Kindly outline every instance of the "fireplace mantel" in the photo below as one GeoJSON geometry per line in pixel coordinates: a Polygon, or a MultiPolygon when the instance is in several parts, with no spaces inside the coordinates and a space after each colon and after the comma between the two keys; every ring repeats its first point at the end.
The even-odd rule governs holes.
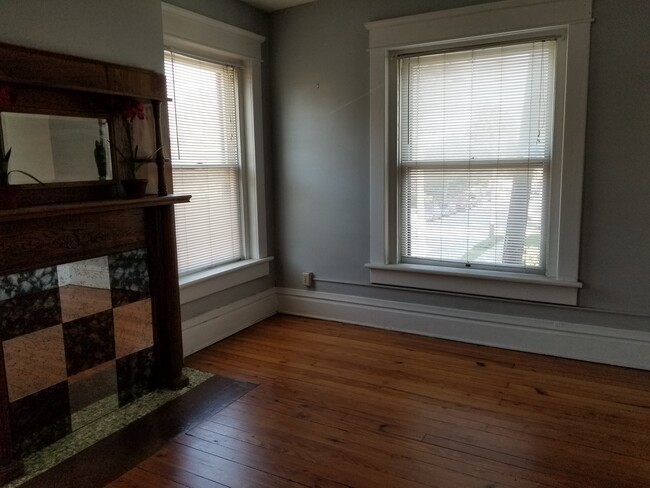
{"type": "MultiPolygon", "coordinates": [[[[160,119],[166,100],[164,75],[151,71],[0,43],[0,88],[11,95],[4,98],[0,111],[24,114],[99,118],[107,121],[110,131],[113,178],[96,181],[65,182],[42,185],[22,184],[0,187],[0,192],[19,197],[0,201],[18,202],[8,209],[0,209],[0,277],[6,285],[0,291],[0,309],[20,313],[23,301],[29,303],[29,316],[23,325],[13,317],[0,317],[0,485],[20,475],[23,470],[17,443],[25,441],[24,422],[16,428],[16,412],[24,414],[23,400],[38,404],[42,394],[59,389],[68,394],[75,388],[82,390],[84,375],[100,370],[108,363],[121,406],[143,392],[124,391],[122,379],[132,370],[124,368],[146,356],[147,387],[179,389],[188,383],[182,372],[183,360],[175,232],[174,205],[189,202],[190,196],[171,195],[171,168],[164,154],[169,154],[160,119]],[[128,200],[120,183],[130,177],[125,120],[118,108],[131,101],[143,104],[151,117],[145,118],[147,138],[141,140],[154,145],[155,150],[142,167],[158,195],[128,200]],[[64,338],[57,357],[59,372],[55,381],[20,392],[11,381],[27,361],[19,354],[21,341],[29,342],[34,334],[64,338]],[[40,301],[28,294],[24,297],[7,283],[38,275],[44,270],[52,275],[56,286],[44,291],[58,308],[57,323],[38,324],[40,301]],[[112,266],[106,286],[59,285],[70,269],[82,262],[103,261],[112,266]],[[148,331],[146,345],[132,351],[123,343],[118,344],[118,329],[129,321],[137,326],[139,320],[120,318],[120,307],[138,309],[148,331]],[[129,269],[119,264],[119,259],[135,259],[145,275],[142,296],[120,302],[120,293],[134,293],[126,286],[113,286],[114,275],[129,269]],[[107,344],[113,340],[111,355],[85,362],[82,356],[87,346],[96,355],[99,350],[83,324],[106,329],[107,344]],[[66,286],[94,296],[102,294],[101,308],[89,315],[75,314],[77,296],[66,286]],[[73,352],[70,348],[70,336],[80,347],[73,352]],[[103,324],[96,316],[109,317],[103,324]],[[62,309],[71,304],[68,312],[62,309]]],[[[43,370],[47,370],[48,353],[39,359],[43,370]]],[[[66,409],[72,415],[72,394],[66,409]]],[[[39,408],[50,408],[46,399],[39,408]]],[[[39,350],[48,352],[41,343],[39,350]]]]}
{"type": "MultiPolygon", "coordinates": [[[[153,333],[153,353],[156,360],[155,382],[157,387],[177,389],[187,384],[182,372],[183,363],[176,249],[174,234],[174,205],[189,201],[189,196],[170,195],[165,197],[153,197],[131,200],[115,200],[39,206],[0,212],[0,257],[0,276],[102,256],[144,248],[147,254],[153,333]]],[[[20,471],[12,439],[10,406],[5,366],[4,350],[0,340],[0,483],[5,482],[20,471]]]]}
{"type": "Polygon", "coordinates": [[[168,195],[162,197],[150,196],[134,199],[117,199],[70,203],[64,204],[43,205],[27,207],[9,210],[0,210],[0,222],[4,222],[69,215],[88,213],[103,212],[109,209],[117,210],[133,208],[160,206],[188,202],[191,197],[184,195],[168,195]]]}

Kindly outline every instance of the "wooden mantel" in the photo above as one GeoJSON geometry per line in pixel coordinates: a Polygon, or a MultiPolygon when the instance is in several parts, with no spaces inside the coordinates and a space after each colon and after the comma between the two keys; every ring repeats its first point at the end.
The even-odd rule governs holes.
{"type": "MultiPolygon", "coordinates": [[[[42,267],[56,265],[145,247],[148,257],[155,358],[159,358],[156,364],[156,378],[159,387],[177,389],[186,385],[187,381],[182,372],[183,362],[180,307],[175,236],[174,205],[189,201],[190,197],[170,195],[165,197],[148,197],[132,200],[123,199],[47,205],[0,211],[0,276],[42,267]]],[[[4,353],[0,343],[0,485],[21,472],[19,461],[15,459],[13,451],[8,391],[4,365],[4,353]]]]}
{"type": "Polygon", "coordinates": [[[104,212],[109,209],[114,210],[119,210],[133,208],[140,208],[167,205],[179,203],[184,203],[190,201],[190,196],[184,195],[168,195],[163,197],[151,196],[147,196],[137,199],[113,199],[61,204],[45,205],[26,207],[8,210],[0,210],[0,222],[5,222],[23,220],[28,220],[36,218],[44,218],[55,217],[63,215],[73,215],[87,213],[104,212]]]}
{"type": "MultiPolygon", "coordinates": [[[[113,180],[39,185],[19,185],[0,188],[7,194],[19,195],[13,208],[0,211],[0,277],[122,253],[142,252],[142,262],[148,266],[148,281],[153,339],[147,350],[155,360],[152,372],[157,387],[177,389],[188,383],[182,372],[183,362],[175,230],[174,205],[189,201],[189,196],[168,195],[166,180],[171,178],[171,169],[164,155],[169,152],[164,141],[160,118],[166,99],[165,79],[163,74],[131,67],[0,43],[0,86],[7,88],[11,95],[0,110],[10,112],[80,117],[103,118],[108,121],[114,146],[121,150],[113,155],[113,180]],[[154,130],[157,173],[157,195],[128,200],[120,184],[122,180],[130,178],[128,161],[118,153],[129,154],[124,122],[118,109],[124,102],[133,100],[152,105],[154,130]]],[[[7,382],[3,341],[0,336],[0,485],[21,475],[22,465],[16,454],[11,424],[11,404],[7,382]]]]}
{"type": "Polygon", "coordinates": [[[10,97],[0,107],[0,111],[20,113],[80,117],[103,118],[109,121],[112,159],[112,180],[54,183],[43,185],[15,185],[20,192],[19,206],[26,206],[75,201],[124,197],[124,191],[120,184],[121,180],[130,178],[130,164],[123,156],[129,153],[121,110],[125,101],[138,101],[151,106],[152,115],[153,129],[155,146],[143,161],[155,163],[159,196],[164,196],[171,191],[166,182],[171,178],[171,169],[165,156],[169,152],[165,146],[161,119],[163,106],[167,99],[164,74],[138,68],[0,43],[0,88],[9,89],[10,97]]]}
{"type": "Polygon", "coordinates": [[[161,101],[166,100],[165,77],[147,70],[73,56],[43,51],[30,48],[0,43],[0,81],[30,85],[50,89],[54,88],[68,90],[151,99],[161,101]]]}

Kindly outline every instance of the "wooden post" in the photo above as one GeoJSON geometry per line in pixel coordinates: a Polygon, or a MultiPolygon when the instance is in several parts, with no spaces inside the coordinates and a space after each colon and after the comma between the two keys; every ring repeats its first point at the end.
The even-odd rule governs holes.
{"type": "Polygon", "coordinates": [[[157,100],[153,100],[152,103],[154,117],[155,127],[156,153],[156,161],[158,181],[158,196],[166,196],[168,192],[166,184],[165,169],[165,161],[163,148],[162,127],[160,118],[161,112],[161,102],[157,100]]]}
{"type": "Polygon", "coordinates": [[[0,486],[12,480],[21,476],[24,472],[24,468],[22,462],[15,459],[13,452],[8,392],[5,368],[4,355],[4,349],[0,340],[0,486]]]}
{"type": "Polygon", "coordinates": [[[179,282],[177,263],[177,252],[175,230],[174,205],[168,205],[147,209],[148,252],[151,265],[150,272],[152,307],[154,330],[154,344],[159,384],[163,387],[173,389],[180,389],[188,384],[188,379],[182,372],[183,364],[182,331],[181,324],[179,282]]]}

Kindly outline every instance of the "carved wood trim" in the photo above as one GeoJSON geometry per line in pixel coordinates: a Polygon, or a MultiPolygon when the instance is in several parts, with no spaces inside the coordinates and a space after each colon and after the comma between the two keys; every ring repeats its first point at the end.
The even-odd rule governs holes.
{"type": "Polygon", "coordinates": [[[142,209],[127,209],[114,212],[78,215],[74,218],[63,216],[2,223],[1,227],[3,238],[0,242],[0,253],[3,257],[0,267],[0,275],[4,275],[37,268],[66,263],[146,246],[144,230],[144,213],[142,209]]]}
{"type": "MultiPolygon", "coordinates": [[[[171,207],[173,203],[177,203],[189,201],[190,196],[170,196],[162,198],[154,197],[131,200],[113,200],[105,202],[88,202],[31,207],[12,211],[0,211],[0,233],[3,237],[0,241],[0,275],[2,275],[114,253],[146,246],[147,240],[144,208],[150,207],[171,207]]],[[[175,253],[175,235],[156,235],[163,245],[169,247],[169,242],[173,241],[175,253]]],[[[174,263],[167,260],[163,266],[177,267],[174,254],[174,263]]],[[[154,261],[155,267],[161,266],[158,262],[154,261]]]]}
{"type": "Polygon", "coordinates": [[[104,212],[112,210],[117,210],[133,208],[142,208],[154,206],[162,206],[188,202],[192,196],[186,195],[169,195],[164,197],[146,197],[138,199],[108,200],[81,202],[75,203],[46,205],[29,207],[9,210],[0,210],[0,222],[23,220],[51,217],[63,215],[74,215],[88,213],[104,212]]]}
{"type": "MultiPolygon", "coordinates": [[[[120,114],[120,107],[124,100],[135,99],[146,104],[152,104],[157,115],[146,123],[155,125],[154,130],[157,147],[163,146],[160,122],[160,105],[166,101],[166,86],[164,74],[138,68],[7,44],[0,42],[0,84],[7,84],[12,92],[11,101],[1,109],[12,112],[107,118],[110,123],[112,144],[119,149],[113,152],[113,180],[98,182],[73,182],[68,184],[14,185],[19,191],[19,196],[11,201],[20,207],[50,203],[116,198],[126,196],[118,182],[130,178],[130,163],[121,155],[131,153],[126,147],[126,136],[120,114]]],[[[159,196],[167,195],[166,171],[163,150],[158,150],[156,156],[159,196]]],[[[147,156],[153,158],[153,154],[147,156]]]]}
{"type": "Polygon", "coordinates": [[[137,68],[78,57],[7,44],[0,42],[0,57],[3,61],[0,65],[0,81],[53,88],[143,98],[162,101],[166,99],[165,78],[163,74],[137,68]]]}

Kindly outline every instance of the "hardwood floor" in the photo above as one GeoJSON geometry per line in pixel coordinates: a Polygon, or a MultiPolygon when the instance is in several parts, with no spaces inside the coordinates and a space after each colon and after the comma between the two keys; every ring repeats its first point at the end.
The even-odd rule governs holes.
{"type": "Polygon", "coordinates": [[[112,483],[110,487],[361,487],[524,488],[535,487],[594,488],[650,487],[650,373],[440,340],[324,321],[278,315],[187,358],[188,366],[260,385],[212,417],[174,439],[158,453],[112,483]]]}

